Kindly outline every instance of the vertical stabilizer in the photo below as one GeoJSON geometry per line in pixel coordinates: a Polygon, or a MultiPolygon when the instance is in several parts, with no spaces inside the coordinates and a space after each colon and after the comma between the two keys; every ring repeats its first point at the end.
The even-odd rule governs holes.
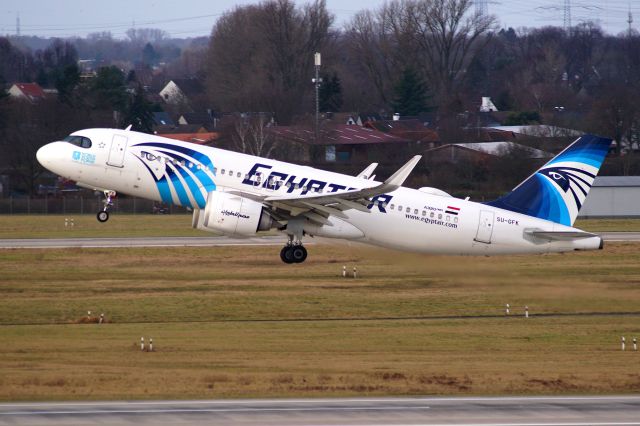
{"type": "Polygon", "coordinates": [[[496,207],[536,217],[569,226],[573,225],[580,210],[607,153],[612,140],[592,135],[584,135],[578,139],[519,185],[511,192],[498,199],[487,204],[496,207]]]}

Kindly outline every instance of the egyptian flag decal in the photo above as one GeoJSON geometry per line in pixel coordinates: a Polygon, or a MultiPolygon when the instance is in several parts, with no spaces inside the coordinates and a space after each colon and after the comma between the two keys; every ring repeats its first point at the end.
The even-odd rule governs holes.
{"type": "Polygon", "coordinates": [[[447,206],[446,212],[447,214],[458,215],[460,211],[460,208],[451,206],[447,206]]]}

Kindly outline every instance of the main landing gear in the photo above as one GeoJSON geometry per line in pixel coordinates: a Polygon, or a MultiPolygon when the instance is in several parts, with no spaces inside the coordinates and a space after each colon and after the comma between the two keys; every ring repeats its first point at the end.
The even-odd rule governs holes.
{"type": "Polygon", "coordinates": [[[97,220],[103,223],[109,220],[109,214],[108,210],[113,206],[113,198],[115,198],[117,192],[110,190],[104,190],[105,199],[103,202],[104,206],[102,210],[97,213],[97,220]]]}
{"type": "Polygon", "coordinates": [[[293,218],[288,221],[285,231],[288,236],[288,241],[285,247],[281,249],[280,256],[282,261],[288,264],[297,263],[301,263],[305,261],[307,257],[307,250],[302,244],[302,238],[304,234],[304,218],[293,218]]]}
{"type": "MultiPolygon", "coordinates": [[[[296,235],[289,234],[289,240],[286,245],[280,251],[280,259],[285,263],[300,263],[304,262],[307,257],[307,250],[302,244],[302,228],[295,230],[296,235]]],[[[295,229],[294,225],[290,227],[295,229]]]]}
{"type": "Polygon", "coordinates": [[[294,241],[293,236],[289,236],[289,241],[285,247],[283,247],[280,253],[281,260],[285,263],[289,264],[296,263],[301,263],[305,261],[307,257],[307,250],[302,244],[300,240],[294,241]]]}

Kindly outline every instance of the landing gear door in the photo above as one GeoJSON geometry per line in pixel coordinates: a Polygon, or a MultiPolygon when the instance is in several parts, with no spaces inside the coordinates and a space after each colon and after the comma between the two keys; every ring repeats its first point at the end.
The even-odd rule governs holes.
{"type": "Polygon", "coordinates": [[[489,244],[491,243],[494,221],[494,213],[491,211],[486,211],[482,210],[480,214],[479,222],[476,236],[474,240],[478,242],[489,244]]]}
{"type": "Polygon", "coordinates": [[[112,140],[108,158],[107,165],[118,167],[123,167],[124,159],[126,151],[128,140],[127,136],[119,135],[114,135],[112,140]]]}

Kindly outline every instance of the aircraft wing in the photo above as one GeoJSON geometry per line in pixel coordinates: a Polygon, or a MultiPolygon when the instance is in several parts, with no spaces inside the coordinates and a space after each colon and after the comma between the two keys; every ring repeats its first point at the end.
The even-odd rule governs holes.
{"type": "Polygon", "coordinates": [[[367,207],[370,198],[396,190],[401,186],[422,157],[417,154],[383,183],[365,188],[326,194],[318,193],[294,196],[274,196],[266,197],[261,201],[272,208],[276,214],[283,211],[289,213],[284,216],[294,216],[303,215],[316,222],[325,223],[328,216],[332,215],[342,218],[346,218],[345,210],[353,209],[363,212],[369,213],[370,211],[367,207]]]}

